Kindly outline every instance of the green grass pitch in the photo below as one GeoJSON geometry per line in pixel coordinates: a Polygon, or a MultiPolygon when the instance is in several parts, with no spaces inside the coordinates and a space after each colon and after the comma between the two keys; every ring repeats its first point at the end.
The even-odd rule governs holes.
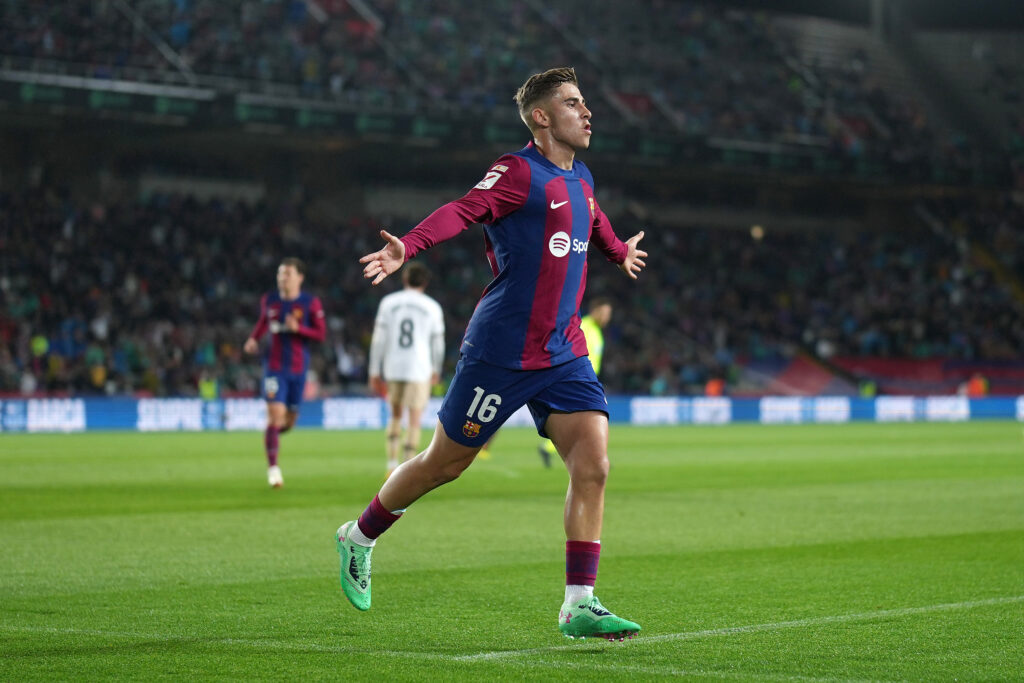
{"type": "Polygon", "coordinates": [[[490,460],[477,462],[457,481],[420,500],[382,540],[374,554],[374,607],[362,614],[347,604],[338,585],[333,530],[362,511],[382,481],[383,433],[299,431],[282,438],[283,490],[268,490],[259,433],[0,435],[0,680],[201,679],[374,680],[632,680],[690,676],[700,680],[1024,680],[1024,438],[1017,422],[957,424],[611,428],[612,459],[597,593],[608,608],[643,625],[641,636],[624,643],[568,641],[556,631],[565,574],[562,511],[567,476],[561,465],[545,471],[535,451],[536,435],[520,428],[502,431],[490,460]]]}

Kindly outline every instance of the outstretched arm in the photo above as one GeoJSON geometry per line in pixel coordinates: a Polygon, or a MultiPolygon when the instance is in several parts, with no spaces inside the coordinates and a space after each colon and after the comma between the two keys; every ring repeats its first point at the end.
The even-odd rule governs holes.
{"type": "Polygon", "coordinates": [[[387,276],[397,271],[405,263],[406,248],[401,239],[381,229],[380,234],[387,242],[384,248],[376,252],[366,255],[359,259],[360,263],[364,264],[364,278],[374,278],[371,285],[376,285],[383,281],[387,276]]]}
{"type": "Polygon", "coordinates": [[[619,268],[632,279],[636,280],[638,275],[646,265],[643,259],[649,255],[646,251],[638,249],[637,245],[644,236],[644,231],[641,231],[637,234],[625,241],[628,251],[625,259],[622,263],[618,264],[619,268]]]}
{"type": "Polygon", "coordinates": [[[401,267],[405,260],[412,258],[421,251],[453,237],[475,223],[492,222],[518,209],[525,202],[530,186],[529,164],[518,157],[508,155],[501,157],[484,179],[460,199],[447,203],[435,211],[400,239],[382,230],[381,235],[388,243],[384,248],[377,252],[362,257],[359,262],[364,264],[364,278],[373,278],[372,284],[376,285],[401,267]]]}

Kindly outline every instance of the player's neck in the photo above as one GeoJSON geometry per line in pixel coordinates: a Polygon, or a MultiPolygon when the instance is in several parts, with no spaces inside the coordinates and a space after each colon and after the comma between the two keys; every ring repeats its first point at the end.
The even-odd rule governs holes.
{"type": "Polygon", "coordinates": [[[289,292],[283,289],[279,289],[279,295],[281,299],[290,301],[298,298],[302,290],[296,290],[293,292],[289,292]]]}
{"type": "Polygon", "coordinates": [[[575,149],[565,144],[555,140],[543,130],[539,130],[534,138],[534,145],[543,156],[555,165],[564,170],[571,170],[574,162],[575,149]]]}

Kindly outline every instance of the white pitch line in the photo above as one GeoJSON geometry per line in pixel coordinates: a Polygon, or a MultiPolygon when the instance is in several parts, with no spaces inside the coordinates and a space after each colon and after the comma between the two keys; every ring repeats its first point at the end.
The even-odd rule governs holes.
{"type": "MultiPolygon", "coordinates": [[[[833,623],[844,623],[943,611],[968,609],[984,606],[1024,602],[1024,595],[917,607],[900,608],[852,614],[824,616],[795,620],[667,634],[647,637],[642,636],[623,642],[620,646],[627,643],[636,646],[650,643],[683,640],[691,640],[726,635],[752,633],[833,623]]],[[[495,651],[452,657],[457,661],[471,661],[490,660],[556,651],[569,650],[578,646],[574,644],[517,650],[495,651]]]]}
{"type": "MultiPolygon", "coordinates": [[[[46,633],[151,640],[157,642],[179,642],[200,645],[222,644],[281,651],[310,651],[343,654],[356,654],[469,663],[580,649],[581,643],[514,650],[491,651],[468,655],[450,655],[427,652],[388,650],[376,650],[360,647],[323,645],[315,642],[262,639],[212,638],[201,635],[173,634],[156,634],[56,627],[37,627],[0,624],[0,632],[46,633]]],[[[844,623],[935,612],[968,609],[985,606],[1024,602],[1024,595],[1017,596],[876,611],[861,613],[815,617],[805,619],[675,633],[640,638],[611,645],[608,647],[636,646],[667,641],[690,640],[727,635],[762,632],[833,623],[844,623]]],[[[648,673],[707,675],[728,678],[733,677],[733,672],[701,671],[685,672],[667,669],[651,669],[648,673]]],[[[780,676],[778,680],[805,680],[797,676],[780,676]]],[[[549,661],[551,665],[565,666],[565,661],[549,661]]],[[[630,668],[630,664],[610,667],[616,669],[630,668]]],[[[597,645],[604,645],[604,641],[592,639],[597,645]]],[[[634,667],[638,673],[644,673],[640,668],[634,667]]]]}
{"type": "Polygon", "coordinates": [[[515,469],[501,465],[496,465],[491,463],[479,466],[481,471],[489,472],[493,474],[497,474],[509,479],[517,479],[522,477],[522,474],[520,470],[515,469]]]}
{"type": "MultiPolygon", "coordinates": [[[[324,645],[306,642],[288,642],[262,639],[208,638],[194,636],[52,627],[28,627],[0,625],[0,631],[26,633],[46,633],[165,642],[191,643],[197,645],[233,645],[265,650],[338,654],[353,654],[451,662],[461,658],[437,653],[406,651],[378,651],[362,648],[324,645]]],[[[612,672],[667,676],[697,676],[730,679],[748,680],[755,675],[750,673],[699,669],[685,670],[672,667],[640,666],[625,664],[599,664],[561,660],[532,658],[534,659],[506,662],[508,666],[531,668],[547,667],[579,669],[591,672],[601,670],[612,672]]],[[[857,679],[840,679],[757,672],[756,679],[761,680],[800,683],[871,683],[857,679]]]]}

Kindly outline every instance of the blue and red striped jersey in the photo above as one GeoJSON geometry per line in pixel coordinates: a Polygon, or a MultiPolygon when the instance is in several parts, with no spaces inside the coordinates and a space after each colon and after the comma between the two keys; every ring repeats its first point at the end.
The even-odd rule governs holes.
{"type": "Polygon", "coordinates": [[[470,357],[511,369],[540,369],[561,364],[588,353],[581,327],[579,311],[586,284],[588,248],[591,242],[613,263],[623,263],[628,251],[595,200],[593,176],[582,161],[574,161],[572,170],[564,170],[549,161],[531,143],[518,152],[500,157],[480,182],[463,197],[438,209],[402,238],[407,250],[406,258],[451,237],[475,223],[484,223],[485,249],[495,277],[485,289],[465,332],[461,352],[470,357]]]}
{"type": "Polygon", "coordinates": [[[268,330],[271,334],[271,342],[264,355],[263,363],[265,371],[295,374],[305,374],[309,364],[309,343],[313,341],[322,342],[326,335],[326,326],[323,309],[319,298],[303,292],[296,299],[284,300],[277,290],[263,295],[260,304],[260,317],[251,335],[257,342],[268,330]],[[298,320],[298,330],[288,331],[285,320],[290,317],[298,320]]]}

